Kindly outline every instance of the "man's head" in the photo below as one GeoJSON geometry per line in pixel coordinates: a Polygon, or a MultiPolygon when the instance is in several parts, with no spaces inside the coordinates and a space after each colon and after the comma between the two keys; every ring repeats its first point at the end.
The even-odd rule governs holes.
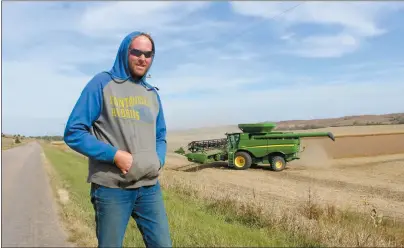
{"type": "Polygon", "coordinates": [[[142,35],[135,37],[132,41],[129,47],[128,54],[128,64],[130,72],[133,78],[138,79],[143,77],[148,70],[150,66],[153,59],[154,54],[153,49],[153,41],[150,36],[146,34],[142,34],[142,35]]]}
{"type": "Polygon", "coordinates": [[[155,49],[154,42],[149,35],[139,31],[135,31],[125,36],[125,37],[121,42],[115,60],[114,64],[109,72],[111,76],[116,79],[125,80],[125,81],[131,77],[136,81],[145,77],[146,77],[146,74],[150,68],[154,59],[155,49]],[[150,57],[150,51],[152,52],[150,57]]]}

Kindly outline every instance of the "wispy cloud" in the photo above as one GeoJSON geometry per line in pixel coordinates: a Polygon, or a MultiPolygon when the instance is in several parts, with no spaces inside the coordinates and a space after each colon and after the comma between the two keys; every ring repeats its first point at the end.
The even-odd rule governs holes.
{"type": "Polygon", "coordinates": [[[399,34],[404,30],[398,25],[394,31],[390,24],[404,19],[399,13],[404,5],[376,2],[305,2],[298,7],[273,19],[269,18],[297,4],[292,2],[137,2],[3,2],[3,58],[2,65],[3,115],[4,131],[31,134],[61,134],[66,120],[82,89],[94,74],[111,68],[121,39],[132,30],[143,30],[152,34],[157,44],[157,56],[151,72],[150,82],[160,88],[169,129],[231,123],[332,116],[350,114],[393,112],[403,110],[404,103],[400,94],[403,90],[403,55],[399,34]],[[22,119],[31,125],[21,125],[22,119]],[[383,101],[375,101],[383,95],[383,101]],[[368,53],[360,52],[364,47],[368,53]]]}
{"type": "Polygon", "coordinates": [[[242,15],[259,17],[275,23],[274,25],[281,25],[280,29],[282,33],[280,38],[287,41],[287,46],[284,53],[294,54],[304,57],[340,57],[346,54],[351,53],[360,48],[361,44],[365,39],[382,35],[389,31],[381,26],[381,19],[387,16],[391,13],[403,9],[403,5],[393,2],[389,3],[377,2],[298,2],[300,5],[286,14],[281,14],[286,10],[298,5],[297,3],[289,2],[285,3],[275,2],[232,2],[233,10],[237,13],[242,15]],[[313,25],[324,30],[326,26],[330,27],[322,34],[298,31],[295,30],[305,24],[313,25]],[[297,31],[291,36],[291,30],[297,31]],[[331,34],[329,30],[334,30],[331,34]]]}
{"type": "Polygon", "coordinates": [[[310,36],[303,38],[299,41],[296,41],[300,43],[298,46],[301,48],[296,48],[289,51],[283,51],[286,53],[295,54],[304,57],[314,57],[318,58],[323,57],[327,58],[332,57],[340,57],[346,54],[354,51],[360,47],[360,38],[347,34],[340,33],[336,35],[310,36]]]}
{"type": "MultiPolygon", "coordinates": [[[[110,37],[114,34],[122,35],[122,33],[132,32],[134,24],[138,29],[154,33],[163,33],[167,27],[175,27],[184,18],[190,17],[191,14],[208,6],[210,2],[178,2],[154,1],[152,2],[112,2],[102,3],[86,8],[82,16],[79,21],[80,27],[80,31],[87,35],[95,35],[105,37],[110,37]]],[[[170,29],[171,32],[176,29],[170,29]]]]}

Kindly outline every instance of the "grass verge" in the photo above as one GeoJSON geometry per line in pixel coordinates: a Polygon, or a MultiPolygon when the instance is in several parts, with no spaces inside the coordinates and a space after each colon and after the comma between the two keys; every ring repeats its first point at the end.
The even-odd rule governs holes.
{"type": "Polygon", "coordinates": [[[295,205],[284,203],[270,205],[264,200],[260,202],[260,197],[255,197],[253,192],[247,195],[244,190],[240,195],[235,192],[218,191],[219,185],[199,185],[184,176],[181,172],[171,173],[162,180],[162,185],[171,191],[194,198],[200,198],[209,203],[209,208],[216,213],[227,217],[228,222],[238,221],[257,228],[273,230],[277,233],[287,233],[289,238],[296,240],[311,240],[308,245],[321,244],[332,247],[404,247],[404,223],[399,220],[379,215],[376,209],[369,205],[371,211],[356,212],[352,209],[338,209],[333,205],[320,205],[308,188],[307,202],[295,205]]]}
{"type": "Polygon", "coordinates": [[[13,138],[2,137],[1,141],[2,145],[1,149],[4,150],[12,149],[13,148],[24,145],[30,141],[22,141],[19,143],[15,143],[13,138]]]}
{"type": "MultiPolygon", "coordinates": [[[[236,203],[231,202],[209,201],[191,195],[189,191],[180,190],[176,188],[164,187],[163,192],[174,246],[299,246],[318,246],[318,243],[303,236],[286,232],[260,221],[261,216],[247,215],[239,211],[235,211],[238,207],[236,203]]],[[[96,241],[94,233],[94,215],[89,196],[89,186],[86,182],[87,170],[87,161],[83,157],[48,144],[42,144],[47,170],[50,176],[52,187],[60,205],[60,214],[70,236],[69,241],[75,243],[79,246],[96,246],[96,241]]],[[[124,246],[144,246],[143,242],[135,222],[131,219],[129,223],[124,242],[124,246]]]]}

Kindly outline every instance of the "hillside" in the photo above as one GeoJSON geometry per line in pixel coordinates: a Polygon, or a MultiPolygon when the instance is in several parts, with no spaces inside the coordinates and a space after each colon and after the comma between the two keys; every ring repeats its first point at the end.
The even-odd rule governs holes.
{"type": "MultiPolygon", "coordinates": [[[[265,122],[271,122],[276,123],[276,130],[299,130],[320,128],[333,127],[355,126],[384,125],[393,125],[404,124],[404,112],[401,113],[393,113],[381,115],[366,115],[344,116],[336,118],[313,119],[301,120],[295,120],[273,121],[269,120],[265,122]]],[[[194,133],[194,132],[210,134],[214,131],[226,132],[227,131],[239,131],[237,125],[224,125],[220,126],[197,128],[191,128],[184,130],[173,130],[168,133],[179,133],[183,134],[190,133],[194,133]]]]}
{"type": "Polygon", "coordinates": [[[387,125],[404,124],[404,113],[390,113],[392,114],[376,115],[365,115],[347,116],[336,118],[321,119],[301,120],[289,120],[277,122],[277,130],[286,129],[308,129],[328,127],[354,126],[375,125],[387,125]]]}
{"type": "MultiPolygon", "coordinates": [[[[369,115],[347,116],[337,118],[302,120],[291,120],[275,122],[277,126],[274,130],[290,130],[307,131],[310,129],[314,129],[317,131],[330,131],[334,133],[334,135],[345,135],[377,133],[404,132],[404,113],[391,113],[393,114],[377,115],[369,115]]],[[[168,151],[172,152],[182,146],[186,146],[190,142],[195,140],[223,138],[226,132],[239,132],[237,125],[225,125],[213,127],[197,128],[183,130],[169,131],[167,139],[168,141],[168,151]]]]}

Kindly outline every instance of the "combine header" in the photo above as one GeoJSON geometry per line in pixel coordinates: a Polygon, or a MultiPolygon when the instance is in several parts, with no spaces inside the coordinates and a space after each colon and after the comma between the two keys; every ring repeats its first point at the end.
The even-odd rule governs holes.
{"type": "Polygon", "coordinates": [[[275,171],[281,171],[286,167],[286,163],[299,158],[299,153],[302,152],[300,148],[301,143],[299,139],[307,137],[328,137],[335,142],[333,134],[329,132],[311,132],[305,133],[279,132],[271,131],[277,126],[273,123],[264,123],[262,124],[239,124],[238,127],[243,132],[229,133],[225,134],[227,138],[206,140],[197,141],[193,141],[188,144],[188,152],[184,154],[190,161],[202,164],[217,161],[228,161],[229,167],[240,170],[248,169],[254,164],[269,164],[271,169],[275,171]]]}

